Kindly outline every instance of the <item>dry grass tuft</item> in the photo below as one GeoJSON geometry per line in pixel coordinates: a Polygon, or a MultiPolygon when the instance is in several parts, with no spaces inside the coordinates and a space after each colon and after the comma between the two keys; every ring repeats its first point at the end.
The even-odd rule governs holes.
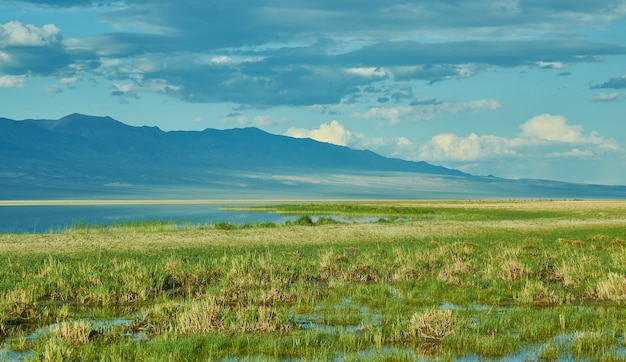
{"type": "Polygon", "coordinates": [[[622,302],[626,301],[626,277],[623,275],[611,272],[610,272],[606,278],[606,279],[599,281],[597,285],[595,290],[596,296],[599,300],[610,301],[622,302]]]}
{"type": "Polygon", "coordinates": [[[57,324],[53,330],[53,332],[61,341],[76,345],[87,344],[96,333],[93,328],[91,323],[83,320],[72,322],[61,322],[57,324]]]}
{"type": "Polygon", "coordinates": [[[420,272],[415,266],[407,265],[401,265],[395,272],[391,277],[392,281],[396,282],[403,281],[415,281],[419,280],[420,276],[420,272]]]}
{"type": "Polygon", "coordinates": [[[458,286],[462,286],[464,282],[460,279],[466,276],[473,275],[477,270],[468,262],[461,257],[457,256],[451,256],[449,262],[445,263],[440,271],[437,276],[437,280],[444,282],[451,285],[458,286]]]}
{"type": "Polygon", "coordinates": [[[521,249],[511,247],[507,247],[501,250],[498,250],[497,254],[490,256],[488,263],[484,271],[489,278],[494,279],[508,281],[514,281],[526,279],[529,277],[530,272],[530,268],[520,260],[521,249]]]}
{"type": "Polygon", "coordinates": [[[529,274],[530,270],[525,264],[520,261],[516,259],[506,259],[501,265],[501,271],[500,278],[504,280],[514,281],[519,280],[525,279],[529,274]]]}
{"type": "Polygon", "coordinates": [[[556,305],[561,304],[561,300],[554,292],[547,289],[541,281],[528,281],[522,289],[516,296],[515,298],[519,303],[523,304],[541,306],[556,305]]]}
{"type": "Polygon", "coordinates": [[[610,254],[612,265],[612,266],[621,270],[626,270],[626,248],[622,247],[617,251],[613,252],[610,254]]]}
{"type": "Polygon", "coordinates": [[[414,313],[411,318],[408,326],[405,331],[405,335],[410,338],[415,338],[433,341],[439,341],[457,332],[457,326],[453,317],[452,311],[448,309],[445,310],[432,309],[422,313],[414,313]]]}
{"type": "Polygon", "coordinates": [[[341,254],[338,254],[332,249],[326,250],[320,255],[319,267],[318,272],[318,278],[322,280],[326,280],[340,276],[340,266],[347,264],[349,260],[346,256],[341,254]]]}
{"type": "Polygon", "coordinates": [[[205,300],[203,301],[191,303],[187,308],[177,315],[177,330],[183,334],[202,334],[216,330],[224,329],[225,317],[224,309],[212,301],[205,300]]]}
{"type": "Polygon", "coordinates": [[[68,344],[62,341],[57,338],[50,338],[47,342],[44,347],[43,353],[41,357],[41,361],[46,362],[54,362],[70,360],[73,358],[76,358],[73,348],[68,344]]]}

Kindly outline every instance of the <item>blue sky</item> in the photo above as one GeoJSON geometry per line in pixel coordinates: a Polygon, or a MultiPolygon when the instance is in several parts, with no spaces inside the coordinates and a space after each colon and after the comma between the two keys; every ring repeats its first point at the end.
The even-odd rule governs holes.
{"type": "Polygon", "coordinates": [[[164,130],[198,130],[210,128],[258,127],[271,133],[310,138],[409,160],[422,160],[476,174],[515,178],[538,178],[576,182],[626,185],[626,0],[441,0],[383,1],[361,0],[272,1],[130,0],[126,1],[50,0],[15,1],[0,0],[0,116],[15,119],[39,118],[56,119],[73,112],[112,117],[128,124],[157,126],[164,130]]]}

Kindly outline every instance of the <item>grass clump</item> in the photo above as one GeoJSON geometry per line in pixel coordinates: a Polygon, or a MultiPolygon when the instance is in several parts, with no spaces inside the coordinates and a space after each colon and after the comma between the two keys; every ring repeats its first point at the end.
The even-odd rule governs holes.
{"type": "Polygon", "coordinates": [[[405,335],[409,338],[417,338],[421,340],[432,341],[439,341],[455,333],[458,327],[453,317],[453,314],[451,310],[445,310],[431,309],[421,313],[417,312],[413,314],[405,331],[405,335]]]}
{"type": "Polygon", "coordinates": [[[626,277],[625,275],[612,272],[609,272],[607,276],[602,280],[599,281],[596,287],[595,293],[598,299],[603,301],[626,302],[626,277]]]}

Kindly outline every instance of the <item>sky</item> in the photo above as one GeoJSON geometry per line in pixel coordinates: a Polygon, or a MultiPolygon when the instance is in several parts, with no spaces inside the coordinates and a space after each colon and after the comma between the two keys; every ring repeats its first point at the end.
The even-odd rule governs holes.
{"type": "Polygon", "coordinates": [[[72,113],[112,117],[131,126],[157,126],[165,131],[256,127],[275,134],[316,139],[356,149],[368,149],[385,156],[432,163],[474,174],[513,178],[531,178],[626,186],[626,0],[342,0],[246,0],[215,1],[209,0],[36,0],[24,1],[0,0],[0,117],[15,119],[57,119],[72,113]]]}

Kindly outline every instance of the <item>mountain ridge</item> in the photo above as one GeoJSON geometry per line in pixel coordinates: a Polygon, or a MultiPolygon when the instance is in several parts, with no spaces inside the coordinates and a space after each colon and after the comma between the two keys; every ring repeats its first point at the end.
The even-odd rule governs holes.
{"type": "Polygon", "coordinates": [[[248,196],[255,198],[276,195],[281,198],[286,195],[351,198],[555,198],[626,198],[626,186],[585,185],[543,180],[511,180],[488,176],[477,176],[421,161],[417,162],[385,157],[368,150],[360,150],[318,141],[271,134],[253,127],[222,130],[209,128],[201,131],[163,131],[157,127],[128,125],[107,116],[90,116],[74,113],[56,120],[41,120],[29,119],[18,121],[0,117],[0,199],[35,198],[75,198],[88,197],[105,198],[154,197],[155,193],[168,197],[203,197],[248,196]]]}
{"type": "MultiPolygon", "coordinates": [[[[58,140],[62,140],[64,144],[72,143],[70,136],[74,137],[74,146],[88,152],[96,148],[99,153],[93,156],[92,162],[103,156],[126,158],[140,162],[145,162],[148,155],[171,166],[171,162],[202,167],[219,167],[227,169],[248,169],[258,167],[280,166],[298,168],[323,167],[337,169],[367,169],[379,171],[404,171],[463,176],[463,172],[429,164],[425,162],[415,162],[384,157],[368,150],[355,150],[345,147],[308,139],[298,139],[269,133],[254,127],[221,130],[209,128],[202,131],[162,131],[157,127],[137,126],[129,126],[110,117],[98,117],[73,114],[54,120],[26,120],[13,122],[39,126],[52,133],[44,135],[51,138],[46,140],[38,139],[38,143],[29,145],[40,152],[46,147],[57,146],[56,150],[49,149],[50,155],[57,154],[63,157],[70,156],[62,152],[68,150],[58,145],[58,140]]],[[[22,142],[15,139],[21,135],[14,135],[13,139],[5,139],[6,144],[18,144],[22,142]]],[[[85,158],[85,154],[79,154],[74,156],[85,158]]],[[[10,134],[3,126],[3,133],[10,134]]],[[[22,137],[28,138],[28,134],[21,134],[22,137]]]]}

